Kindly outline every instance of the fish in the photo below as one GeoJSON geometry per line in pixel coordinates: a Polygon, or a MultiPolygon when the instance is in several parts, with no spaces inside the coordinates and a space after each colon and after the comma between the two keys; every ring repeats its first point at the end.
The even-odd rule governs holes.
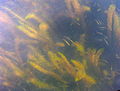
{"type": "Polygon", "coordinates": [[[106,35],[101,32],[98,32],[96,33],[104,37],[104,39],[109,39],[106,35]]]}
{"type": "Polygon", "coordinates": [[[103,23],[99,20],[95,20],[98,25],[101,25],[103,23]]]}
{"type": "Polygon", "coordinates": [[[105,36],[103,33],[99,32],[96,33],[103,36],[105,36]]]}
{"type": "Polygon", "coordinates": [[[117,54],[115,55],[117,59],[120,59],[120,56],[117,54]]]}
{"type": "Polygon", "coordinates": [[[105,39],[103,39],[106,44],[109,45],[109,42],[105,39]]]}
{"type": "Polygon", "coordinates": [[[104,26],[98,28],[102,29],[106,29],[106,27],[104,26]]]}
{"type": "Polygon", "coordinates": [[[67,40],[63,39],[63,40],[69,47],[71,45],[67,40]]]}
{"type": "Polygon", "coordinates": [[[98,10],[97,8],[97,12],[101,11],[100,7],[98,10]]]}

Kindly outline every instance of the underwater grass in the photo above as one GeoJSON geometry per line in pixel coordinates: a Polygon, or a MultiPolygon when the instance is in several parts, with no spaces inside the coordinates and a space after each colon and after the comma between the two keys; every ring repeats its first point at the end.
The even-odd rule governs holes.
{"type": "MultiPolygon", "coordinates": [[[[74,41],[69,38],[63,39],[64,43],[57,41],[59,42],[54,42],[51,37],[49,32],[50,26],[47,22],[41,19],[36,15],[32,13],[23,18],[19,16],[8,8],[2,7],[8,11],[18,19],[18,23],[20,24],[15,27],[19,30],[18,31],[24,34],[25,38],[23,38],[19,35],[16,40],[19,44],[15,45],[18,49],[17,52],[11,52],[4,50],[1,48],[0,54],[2,54],[0,57],[0,62],[5,65],[1,65],[0,69],[3,70],[3,74],[5,74],[5,76],[1,76],[2,79],[5,79],[2,83],[3,86],[9,87],[21,86],[22,81],[24,80],[26,85],[27,84],[32,84],[31,88],[35,86],[36,88],[41,89],[41,88],[49,90],[53,89],[57,91],[69,91],[69,88],[74,91],[74,89],[77,91],[81,90],[83,86],[85,90],[82,91],[86,91],[87,88],[88,89],[99,89],[102,85],[102,83],[106,83],[104,85],[109,84],[109,83],[108,79],[111,74],[111,77],[112,77],[111,70],[105,69],[100,69],[104,66],[108,66],[106,64],[105,65],[101,56],[104,51],[103,49],[87,48],[84,46],[86,45],[81,42],[83,41],[74,41]],[[72,53],[76,56],[74,57],[68,58],[65,53],[60,51],[59,48],[60,47],[66,48],[68,46],[72,48],[70,49],[74,49],[75,53],[72,53]],[[27,54],[26,53],[27,59],[28,60],[24,61],[21,58],[21,53],[19,49],[20,45],[21,44],[25,44],[29,50],[27,54]],[[38,26],[36,26],[30,22],[29,23],[29,19],[33,19],[40,23],[39,24],[38,26]],[[9,81],[9,80],[12,76],[16,79],[17,79],[19,84],[15,84],[18,82],[13,82],[9,81]],[[36,74],[40,74],[45,76],[46,80],[44,80],[41,76],[36,74]],[[20,60],[21,60],[23,64],[19,67],[20,60]],[[11,70],[11,72],[10,73],[7,69],[11,70]]],[[[67,6],[69,12],[73,13],[72,8],[72,6],[74,6],[75,14],[75,19],[78,14],[79,14],[78,9],[82,8],[86,8],[85,9],[81,14],[85,12],[85,10],[90,10],[90,8],[86,6],[81,6],[78,2],[78,0],[69,2],[66,0],[67,6]]],[[[119,16],[115,13],[113,5],[109,7],[113,7],[113,11],[114,15],[114,24],[115,29],[118,29],[115,31],[119,31],[119,26],[118,28],[119,22],[118,20],[119,16]]],[[[108,29],[111,30],[111,24],[108,24],[108,29]]],[[[109,23],[110,23],[111,19],[108,19],[109,23]]],[[[114,77],[109,79],[112,80],[114,79],[114,77]]],[[[108,8],[108,14],[109,12],[110,8],[109,10],[108,8]]],[[[85,39],[81,39],[79,40],[83,40],[85,39]]]]}

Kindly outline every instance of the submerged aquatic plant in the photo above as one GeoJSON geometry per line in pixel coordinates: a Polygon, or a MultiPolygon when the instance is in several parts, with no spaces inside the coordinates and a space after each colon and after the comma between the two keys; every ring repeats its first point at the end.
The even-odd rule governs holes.
{"type": "MultiPolygon", "coordinates": [[[[70,58],[70,59],[63,54],[63,53],[56,51],[56,52],[51,51],[47,51],[46,55],[42,54],[40,51],[34,50],[34,52],[33,53],[29,55],[30,61],[27,62],[35,69],[41,73],[42,73],[47,76],[48,76],[53,79],[54,77],[55,81],[54,81],[49,84],[53,84],[58,82],[62,85],[56,85],[56,89],[57,88],[61,89],[62,88],[67,90],[68,89],[71,87],[71,89],[79,89],[78,91],[81,89],[82,89],[80,84],[82,84],[82,85],[84,88],[95,89],[94,86],[97,88],[97,84],[102,85],[102,84],[105,80],[107,82],[108,77],[107,76],[109,75],[106,75],[105,70],[108,74],[112,74],[108,72],[110,70],[104,69],[104,70],[100,68],[104,65],[101,64],[104,63],[101,59],[100,57],[103,51],[103,49],[98,49],[100,50],[86,48],[79,42],[73,42],[71,39],[71,48],[75,49],[76,52],[75,55],[78,55],[79,58],[70,58]],[[72,87],[71,86],[71,84],[76,85],[72,87]]],[[[109,81],[108,83],[105,84],[109,84],[109,81]]],[[[49,79],[48,80],[49,82],[49,79]]]]}
{"type": "Polygon", "coordinates": [[[109,36],[111,36],[112,38],[112,36],[117,38],[117,40],[119,40],[120,28],[120,17],[116,10],[116,6],[113,4],[111,5],[110,5],[107,11],[107,22],[108,32],[109,36]],[[113,32],[115,35],[116,36],[113,36],[113,32]]]}
{"type": "Polygon", "coordinates": [[[77,85],[77,82],[82,81],[84,82],[82,83],[88,84],[90,86],[96,84],[96,80],[88,74],[87,74],[86,70],[87,66],[83,61],[83,63],[79,61],[73,59],[69,60],[67,58],[64,54],[60,52],[55,52],[57,53],[50,51],[48,51],[47,56],[48,54],[48,59],[42,54],[40,52],[36,52],[37,50],[33,53],[33,54],[28,57],[30,57],[30,61],[28,63],[34,68],[40,72],[42,72],[42,73],[52,77],[53,78],[57,80],[63,84],[64,88],[69,87],[71,86],[67,85],[72,82],[75,82],[77,85]],[[66,79],[67,76],[70,79],[66,79]]]}
{"type": "MultiPolygon", "coordinates": [[[[20,87],[24,84],[26,85],[30,85],[32,84],[31,88],[35,86],[36,88],[40,89],[42,88],[50,90],[50,89],[58,91],[68,91],[73,90],[78,91],[82,90],[83,91],[87,91],[85,89],[86,89],[90,89],[90,91],[93,91],[93,89],[98,88],[103,84],[101,83],[107,84],[108,79],[107,81],[109,75],[113,74],[109,74],[108,70],[104,69],[101,69],[103,65],[102,62],[101,55],[103,51],[103,49],[95,50],[97,49],[91,48],[86,48],[84,43],[79,42],[77,41],[73,41],[68,38],[62,40],[66,43],[62,43],[58,41],[57,43],[52,40],[49,29],[51,28],[49,24],[45,21],[33,13],[28,15],[24,18],[21,17],[8,8],[2,7],[5,9],[13,15],[18,19],[18,23],[17,28],[20,34],[18,35],[16,32],[15,41],[15,51],[13,52],[6,51],[1,49],[0,63],[1,62],[2,63],[0,69],[4,71],[3,72],[4,76],[0,76],[2,79],[6,79],[1,84],[7,87],[9,86],[14,88],[14,85],[20,87]],[[24,61],[21,56],[23,54],[20,50],[20,45],[23,45],[21,44],[25,44],[29,50],[28,51],[27,49],[28,53],[26,53],[27,59],[24,61]],[[71,57],[65,56],[70,53],[68,53],[62,52],[58,49],[56,49],[60,46],[65,48],[69,46],[72,49],[69,51],[73,54],[75,54],[71,57]],[[31,24],[30,19],[34,19],[35,20],[39,23],[36,27],[32,22],[31,24]],[[13,78],[17,78],[17,81],[13,82],[13,78]],[[52,50],[53,48],[58,50],[52,50]],[[71,51],[72,50],[74,50],[74,52],[71,51]],[[12,81],[10,80],[12,77],[12,81]],[[81,87],[86,88],[84,89],[81,87]],[[69,41],[66,40],[68,39],[69,41]],[[22,63],[21,65],[19,64],[22,63]]],[[[76,15],[80,13],[83,17],[85,11],[90,9],[89,7],[81,6],[78,2],[78,0],[66,0],[67,6],[69,10],[69,11],[73,13],[72,8],[74,9],[76,15]]],[[[116,21],[118,17],[116,15],[116,21]]],[[[117,21],[115,22],[119,25],[117,21]]],[[[110,21],[112,20],[107,19],[110,21]]],[[[108,27],[111,29],[109,26],[108,27]]]]}
{"type": "Polygon", "coordinates": [[[77,18],[79,16],[83,16],[86,11],[90,11],[90,7],[83,5],[80,4],[79,0],[65,0],[66,6],[68,10],[68,12],[71,16],[73,18],[77,18]]]}

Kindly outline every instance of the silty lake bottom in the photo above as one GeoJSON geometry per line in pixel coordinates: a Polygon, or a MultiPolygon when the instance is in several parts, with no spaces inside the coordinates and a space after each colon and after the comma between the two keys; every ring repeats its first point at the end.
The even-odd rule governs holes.
{"type": "Polygon", "coordinates": [[[0,91],[115,91],[120,90],[120,0],[0,0],[0,91]]]}

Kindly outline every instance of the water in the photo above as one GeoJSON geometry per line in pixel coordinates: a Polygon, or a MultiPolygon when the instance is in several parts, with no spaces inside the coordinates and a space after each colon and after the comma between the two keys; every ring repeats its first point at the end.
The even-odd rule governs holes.
{"type": "Polygon", "coordinates": [[[119,49],[120,45],[119,40],[120,42],[120,13],[119,0],[58,0],[1,0],[0,3],[0,91],[116,91],[120,89],[120,55],[119,49]]]}

